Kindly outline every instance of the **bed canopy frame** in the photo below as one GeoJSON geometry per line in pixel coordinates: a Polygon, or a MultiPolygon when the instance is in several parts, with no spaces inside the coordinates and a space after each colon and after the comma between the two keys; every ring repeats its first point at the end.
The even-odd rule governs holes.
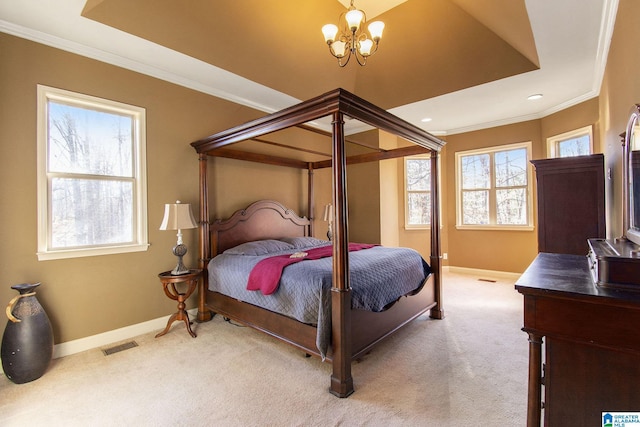
{"type": "MultiPolygon", "coordinates": [[[[353,380],[351,376],[351,298],[349,282],[348,233],[346,165],[430,153],[431,161],[431,242],[430,265],[433,272],[436,305],[430,309],[430,317],[438,319],[445,317],[442,302],[440,226],[438,172],[438,156],[445,142],[423,130],[340,88],[280,111],[212,135],[191,144],[199,155],[200,208],[199,213],[199,267],[206,271],[209,260],[217,254],[211,254],[211,245],[207,174],[207,161],[209,157],[223,157],[308,170],[308,217],[311,223],[310,234],[313,234],[314,195],[313,190],[313,170],[332,167],[332,202],[334,207],[333,230],[333,284],[331,289],[333,370],[330,391],[337,396],[345,397],[353,393],[353,380]],[[331,115],[332,159],[312,162],[231,149],[233,144],[296,126],[311,130],[305,123],[331,115]],[[412,146],[351,156],[346,155],[344,121],[345,115],[414,143],[412,146]]],[[[213,313],[207,307],[206,296],[208,278],[206,273],[199,284],[198,321],[209,321],[213,313]]]]}

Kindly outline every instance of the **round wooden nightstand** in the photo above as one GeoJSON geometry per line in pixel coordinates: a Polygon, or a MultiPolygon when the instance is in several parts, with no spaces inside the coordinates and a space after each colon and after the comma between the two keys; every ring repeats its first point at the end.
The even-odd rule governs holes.
{"type": "Polygon", "coordinates": [[[191,269],[189,273],[180,275],[172,275],[170,271],[163,272],[158,275],[163,287],[165,293],[169,298],[178,302],[178,311],[169,318],[166,328],[155,336],[157,338],[166,334],[174,321],[184,321],[188,332],[194,339],[197,335],[192,330],[188,314],[185,308],[186,306],[185,301],[189,298],[196,288],[198,281],[202,275],[202,269],[191,269]],[[187,283],[187,290],[183,293],[179,292],[175,285],[179,283],[187,283]]]}

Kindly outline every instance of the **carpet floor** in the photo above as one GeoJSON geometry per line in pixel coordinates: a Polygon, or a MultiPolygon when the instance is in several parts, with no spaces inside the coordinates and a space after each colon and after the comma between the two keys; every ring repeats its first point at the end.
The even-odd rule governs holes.
{"type": "Polygon", "coordinates": [[[194,339],[185,332],[184,324],[176,322],[168,334],[156,339],[155,332],[133,338],[138,346],[106,356],[99,348],[54,360],[44,376],[31,383],[16,385],[3,376],[0,380],[0,426],[368,426],[524,426],[526,422],[528,356],[527,335],[521,331],[523,316],[522,296],[514,290],[513,282],[497,279],[492,283],[467,274],[445,273],[443,279],[445,320],[436,320],[422,316],[376,347],[352,368],[356,393],[345,399],[336,398],[328,392],[332,366],[315,358],[307,358],[298,350],[254,330],[227,322],[217,316],[210,322],[193,325],[198,337],[194,339]]]}

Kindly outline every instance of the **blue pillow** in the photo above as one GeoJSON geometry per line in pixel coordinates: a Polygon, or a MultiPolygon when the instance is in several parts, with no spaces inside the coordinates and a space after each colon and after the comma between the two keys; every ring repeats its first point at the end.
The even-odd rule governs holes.
{"type": "Polygon", "coordinates": [[[287,243],[291,244],[296,249],[300,249],[321,246],[326,245],[331,243],[330,241],[318,239],[313,237],[290,237],[288,238],[281,238],[280,240],[287,243]]]}
{"type": "Polygon", "coordinates": [[[224,251],[225,254],[248,255],[256,256],[285,251],[294,249],[293,245],[283,241],[270,239],[268,240],[263,240],[244,243],[224,251]]]}

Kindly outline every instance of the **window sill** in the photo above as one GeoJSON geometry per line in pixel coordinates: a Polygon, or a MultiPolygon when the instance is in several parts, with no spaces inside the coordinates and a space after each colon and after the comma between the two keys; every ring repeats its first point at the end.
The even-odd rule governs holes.
{"type": "Polygon", "coordinates": [[[456,230],[465,230],[488,231],[532,231],[535,229],[534,226],[529,225],[525,226],[515,226],[493,225],[456,225],[456,230]]]}
{"type": "Polygon", "coordinates": [[[150,244],[137,244],[133,245],[114,246],[85,249],[74,249],[38,252],[37,255],[39,261],[76,258],[93,256],[119,254],[124,253],[139,252],[146,251],[150,244]]]}

